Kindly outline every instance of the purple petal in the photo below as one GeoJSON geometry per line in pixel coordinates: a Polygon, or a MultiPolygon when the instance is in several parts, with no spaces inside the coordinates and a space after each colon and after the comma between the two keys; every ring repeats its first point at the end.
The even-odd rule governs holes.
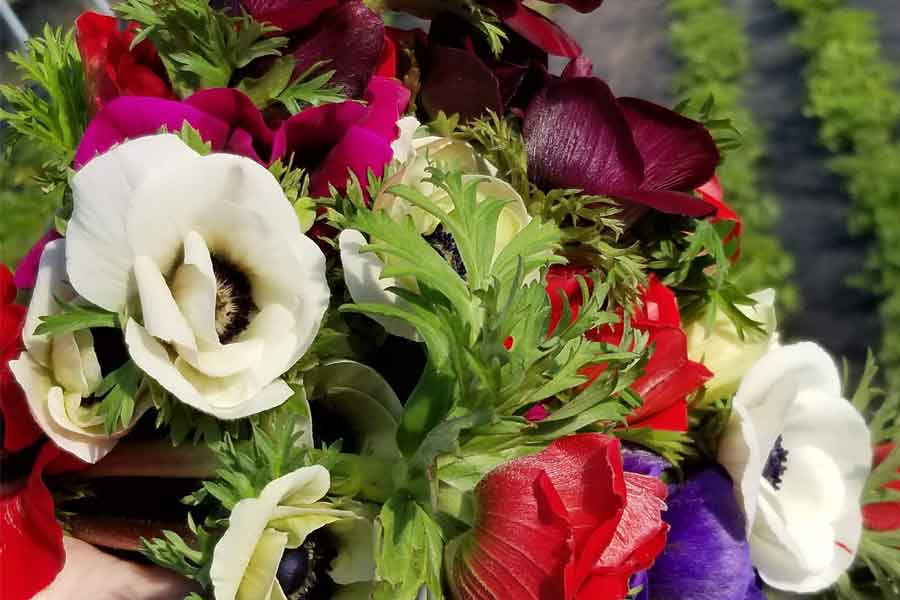
{"type": "Polygon", "coordinates": [[[359,98],[376,70],[384,45],[385,26],[380,17],[360,2],[353,0],[338,5],[326,11],[310,26],[296,37],[291,51],[297,60],[295,75],[299,75],[320,62],[327,61],[321,69],[334,72],[330,84],[342,87],[348,98],[359,98]]]}
{"type": "Polygon", "coordinates": [[[626,121],[608,86],[598,78],[577,77],[551,83],[538,94],[527,109],[524,127],[529,173],[534,182],[545,188],[577,188],[591,194],[608,195],[615,190],[638,189],[643,181],[643,163],[626,121]]]}
{"type": "Polygon", "coordinates": [[[35,244],[28,252],[19,264],[15,271],[14,278],[14,284],[18,290],[34,288],[41,256],[46,245],[50,242],[62,238],[54,227],[47,231],[35,244]]]}
{"type": "Polygon", "coordinates": [[[321,13],[337,4],[337,0],[242,0],[243,6],[255,19],[273,24],[288,32],[308,26],[318,18],[321,13]]]}
{"type": "Polygon", "coordinates": [[[75,169],[79,169],[96,156],[105,152],[113,146],[126,140],[157,133],[164,127],[171,132],[180,130],[185,121],[198,130],[204,140],[212,144],[214,150],[222,150],[228,141],[231,128],[228,123],[198,108],[182,102],[146,97],[125,96],[115,99],[104,106],[91,121],[77,150],[73,161],[75,169]]]}
{"type": "Polygon", "coordinates": [[[440,110],[449,115],[456,113],[465,121],[484,116],[491,110],[502,115],[503,105],[499,81],[489,67],[471,51],[437,45],[433,45],[429,50],[428,65],[420,96],[422,106],[430,117],[436,117],[440,110]]]}
{"type": "Polygon", "coordinates": [[[748,590],[756,583],[745,532],[745,518],[735,499],[731,481],[720,469],[709,468],[691,477],[681,486],[674,489],[667,499],[668,510],[663,515],[670,528],[667,545],[649,572],[651,600],[668,600],[684,598],[695,600],[748,600],[748,590]]]}
{"type": "Polygon", "coordinates": [[[706,183],[714,174],[720,158],[716,145],[708,131],[703,125],[656,104],[636,98],[620,98],[618,102],[631,128],[633,137],[644,161],[644,180],[643,189],[690,191],[706,183]]]}
{"type": "Polygon", "coordinates": [[[671,467],[667,460],[653,453],[642,449],[630,447],[623,447],[622,451],[623,467],[624,471],[634,473],[655,477],[659,477],[667,469],[671,467]]]}
{"type": "Polygon", "coordinates": [[[260,111],[246,95],[238,90],[227,88],[202,90],[187,98],[184,102],[229,124],[231,129],[223,149],[262,162],[261,157],[269,155],[274,134],[266,124],[260,111]]]}

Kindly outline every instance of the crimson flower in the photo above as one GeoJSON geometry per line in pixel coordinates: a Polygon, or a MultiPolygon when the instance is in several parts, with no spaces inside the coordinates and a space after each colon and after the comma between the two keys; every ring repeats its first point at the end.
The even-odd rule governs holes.
{"type": "Polygon", "coordinates": [[[595,77],[573,76],[550,81],[533,99],[527,109],[523,129],[528,159],[528,174],[536,184],[546,188],[583,189],[586,193],[612,197],[632,205],[654,209],[663,212],[695,217],[712,216],[717,206],[690,193],[711,179],[720,158],[716,145],[704,125],[655,104],[634,98],[616,98],[606,83],[595,77]]]}
{"type": "MultiPolygon", "coordinates": [[[[863,504],[863,518],[866,529],[883,532],[888,531],[900,530],[900,501],[863,504]]],[[[875,467],[884,462],[895,448],[895,444],[888,442],[876,446],[874,450],[873,462],[875,467]]],[[[898,470],[898,478],[886,485],[886,489],[900,490],[900,470],[898,470]]]]}
{"type": "Polygon", "coordinates": [[[737,261],[740,256],[740,241],[743,231],[743,224],[740,215],[726,204],[723,189],[717,176],[713,176],[709,181],[695,190],[707,202],[715,207],[715,212],[709,221],[714,222],[727,222],[732,224],[731,228],[722,240],[727,245],[734,242],[734,249],[731,255],[732,261],[737,261]]]}
{"type": "Polygon", "coordinates": [[[124,31],[120,29],[117,18],[86,11],[76,20],[75,27],[76,39],[84,66],[90,106],[95,112],[108,102],[120,96],[147,96],[165,98],[174,97],[164,66],[151,42],[145,40],[133,48],[132,43],[136,35],[137,24],[131,23],[124,31]]]}
{"type": "Polygon", "coordinates": [[[599,434],[581,434],[557,440],[541,453],[509,462],[486,475],[474,490],[475,514],[473,529],[451,542],[447,549],[448,581],[454,597],[470,600],[505,598],[529,598],[552,600],[622,599],[628,594],[630,576],[649,567],[665,545],[667,527],[660,516],[665,507],[666,488],[656,477],[624,472],[619,440],[599,434]]]}
{"type": "MultiPolygon", "coordinates": [[[[630,318],[631,328],[649,333],[649,344],[653,350],[643,375],[632,385],[632,389],[642,397],[643,403],[627,420],[632,427],[648,427],[661,430],[688,431],[687,397],[713,375],[705,366],[688,359],[686,335],[681,327],[680,316],[676,296],[652,274],[647,286],[642,292],[642,305],[630,318]]],[[[575,315],[582,300],[577,278],[586,274],[588,269],[576,266],[552,267],[547,280],[552,309],[551,318],[551,332],[559,321],[563,309],[560,289],[565,295],[575,315]]],[[[624,322],[590,331],[585,335],[589,340],[618,345],[623,341],[624,322]]],[[[594,381],[606,368],[605,363],[586,367],[582,374],[594,381]]]]}
{"type": "MultiPolygon", "coordinates": [[[[581,49],[577,42],[565,31],[549,19],[538,12],[524,5],[523,0],[488,0],[487,4],[498,16],[506,26],[550,54],[568,58],[574,58],[581,55],[581,49]]],[[[587,13],[593,11],[601,5],[603,0],[547,0],[553,4],[565,4],[582,13],[587,13]]]]}
{"type": "Polygon", "coordinates": [[[21,334],[26,314],[26,307],[14,303],[17,291],[11,273],[4,265],[0,264],[0,413],[3,417],[2,450],[6,452],[17,452],[34,444],[41,435],[41,431],[33,420],[21,389],[13,378],[8,366],[9,361],[17,358],[23,348],[21,334]]]}

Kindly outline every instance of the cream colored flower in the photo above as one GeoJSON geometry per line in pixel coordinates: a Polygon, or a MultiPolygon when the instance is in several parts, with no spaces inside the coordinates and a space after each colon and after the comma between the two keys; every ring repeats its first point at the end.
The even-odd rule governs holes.
{"type": "MultiPolygon", "coordinates": [[[[119,427],[111,434],[106,434],[103,415],[98,415],[99,401],[93,397],[103,378],[93,333],[88,329],[52,336],[36,335],[35,331],[41,322],[39,318],[56,314],[61,310],[58,301],[73,303],[80,300],[67,281],[65,269],[66,243],[63,239],[47,244],[42,254],[36,283],[28,310],[23,331],[23,339],[26,349],[18,359],[10,362],[10,369],[23,390],[31,412],[39,426],[56,445],[84,461],[93,463],[103,458],[134,423],[149,407],[149,401],[139,401],[129,427],[119,427]]],[[[110,335],[122,337],[121,331],[109,329],[110,335]]]]}
{"type": "Polygon", "coordinates": [[[872,456],[869,432],[863,418],[842,395],[838,371],[830,357],[816,344],[803,343],[772,349],[748,370],[734,398],[732,418],[721,440],[718,459],[734,480],[736,493],[747,517],[751,556],[763,580],[773,588],[796,593],[811,593],[829,587],[849,568],[857,554],[862,528],[860,497],[869,473],[872,456]]]}
{"type": "Polygon", "coordinates": [[[299,469],[268,484],[258,498],[241,500],[232,511],[227,530],[214,549],[210,574],[215,600],[283,600],[290,597],[307,598],[297,591],[310,592],[327,583],[319,578],[326,577],[340,588],[335,598],[367,598],[375,572],[374,553],[375,531],[372,522],[352,511],[337,509],[323,499],[330,487],[330,475],[324,467],[316,465],[299,469]]]}
{"type": "Polygon", "coordinates": [[[249,159],[227,154],[200,156],[175,136],[163,134],[129,141],[92,160],[73,178],[74,212],[67,231],[67,271],[74,289],[91,303],[114,312],[130,311],[125,336],[133,362],[175,397],[194,408],[223,419],[240,418],[278,406],[293,393],[280,377],[305,354],[316,336],[329,301],[324,255],[315,243],[303,234],[295,212],[272,173],[249,159]]]}

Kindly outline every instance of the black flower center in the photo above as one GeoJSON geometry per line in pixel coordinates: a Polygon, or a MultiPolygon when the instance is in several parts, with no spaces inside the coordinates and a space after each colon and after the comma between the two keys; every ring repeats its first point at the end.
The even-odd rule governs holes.
{"type": "Polygon", "coordinates": [[[783,441],[782,436],[778,436],[775,442],[774,446],[769,455],[763,471],[763,476],[776,490],[780,489],[782,483],[782,479],[786,469],[788,456],[788,452],[783,446],[783,441]]]}
{"type": "Polygon", "coordinates": [[[217,255],[212,255],[211,259],[216,280],[216,312],[215,316],[216,330],[221,344],[228,344],[247,329],[257,309],[252,297],[252,289],[248,277],[233,263],[217,255]]]}
{"type": "Polygon", "coordinates": [[[333,537],[326,529],[319,529],[308,536],[300,548],[285,550],[278,568],[276,578],[286,596],[291,600],[330,600],[335,590],[335,584],[328,574],[331,563],[337,555],[337,547],[333,537]]]}
{"type": "Polygon", "coordinates": [[[433,233],[423,237],[433,248],[439,252],[461,278],[466,279],[467,273],[465,265],[452,234],[444,230],[443,226],[439,224],[433,233]]]}

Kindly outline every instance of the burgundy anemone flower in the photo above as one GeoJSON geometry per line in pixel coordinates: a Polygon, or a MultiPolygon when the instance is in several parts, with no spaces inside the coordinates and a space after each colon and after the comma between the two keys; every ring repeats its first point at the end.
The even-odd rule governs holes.
{"type": "MultiPolygon", "coordinates": [[[[649,344],[653,350],[643,375],[631,386],[641,397],[644,403],[627,419],[630,426],[685,432],[688,428],[687,397],[701,387],[713,374],[705,367],[687,357],[687,340],[681,325],[677,299],[672,291],[651,274],[647,287],[642,290],[642,306],[630,318],[630,327],[649,334],[649,344]]],[[[551,302],[551,333],[561,317],[564,308],[560,290],[565,295],[574,314],[579,310],[582,300],[578,276],[584,277],[590,269],[576,266],[553,266],[548,274],[547,287],[551,302]]],[[[588,331],[585,335],[589,340],[619,345],[624,334],[624,322],[588,331]]],[[[605,372],[606,364],[598,364],[586,368],[581,372],[592,381],[605,372]]]]}
{"type": "Polygon", "coordinates": [[[313,193],[327,196],[329,183],[342,190],[345,185],[349,168],[364,182],[369,169],[379,176],[392,157],[390,145],[398,135],[396,123],[409,102],[409,91],[393,78],[372,77],[364,95],[366,104],[350,101],[309,108],[284,121],[276,132],[269,128],[260,112],[244,94],[235,89],[210,89],[199,92],[181,102],[142,97],[122,97],[110,103],[91,121],[75,155],[74,164],[78,169],[95,156],[128,139],[155,134],[163,127],[170,131],[179,131],[185,122],[193,126],[215,151],[238,154],[266,164],[282,158],[293,158],[294,164],[307,168],[310,173],[313,193]]]}
{"type": "Polygon", "coordinates": [[[710,216],[717,210],[713,204],[690,193],[710,180],[720,157],[714,141],[704,126],[665,108],[640,99],[615,97],[605,82],[593,77],[572,77],[551,82],[533,99],[527,110],[523,130],[528,158],[529,175],[535,183],[546,188],[575,188],[664,212],[696,217],[710,216]]]}
{"type": "Polygon", "coordinates": [[[619,442],[614,438],[598,434],[581,434],[557,440],[541,453],[509,462],[486,475],[474,490],[475,514],[474,527],[447,547],[448,582],[454,597],[470,599],[507,598],[552,598],[556,600],[621,599],[627,595],[629,580],[634,573],[648,568],[665,545],[667,526],[662,522],[661,513],[665,508],[666,487],[655,477],[624,472],[619,442]]]}
{"type": "Polygon", "coordinates": [[[165,98],[174,98],[164,66],[151,42],[146,39],[136,46],[131,46],[137,34],[137,24],[131,23],[122,31],[116,18],[92,12],[85,12],[75,22],[76,41],[84,66],[90,106],[95,111],[111,100],[121,96],[147,96],[165,98]]]}
{"type": "MultiPolygon", "coordinates": [[[[564,30],[545,16],[523,4],[522,0],[488,0],[487,5],[493,10],[506,26],[550,54],[563,57],[573,58],[581,55],[581,49],[577,42],[564,30]]],[[[547,0],[553,4],[565,4],[581,13],[587,13],[596,9],[602,4],[603,0],[547,0]]]]}

